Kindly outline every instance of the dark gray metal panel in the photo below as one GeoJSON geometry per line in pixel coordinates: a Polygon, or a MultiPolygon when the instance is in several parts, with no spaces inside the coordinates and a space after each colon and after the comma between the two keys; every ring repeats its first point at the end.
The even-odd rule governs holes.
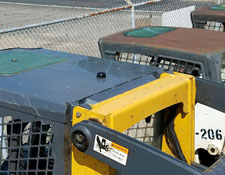
{"type": "Polygon", "coordinates": [[[224,175],[225,173],[225,156],[224,154],[221,158],[208,169],[205,171],[205,174],[208,175],[224,175]]]}
{"type": "MultiPolygon", "coordinates": [[[[130,88],[130,89],[136,87],[149,81],[148,76],[155,73],[160,75],[164,70],[153,67],[150,69],[144,66],[115,62],[117,61],[95,58],[74,54],[41,49],[18,49],[34,53],[39,53],[53,56],[62,57],[68,59],[67,61],[20,73],[12,76],[0,76],[0,104],[2,107],[11,108],[18,111],[60,122],[65,122],[65,117],[61,117],[65,114],[66,108],[66,103],[72,103],[77,104],[77,102],[85,98],[106,90],[117,87],[117,91],[114,95],[118,94],[130,88]],[[96,78],[98,72],[106,72],[106,78],[101,79],[96,78]],[[128,82],[129,82],[129,85],[124,85],[128,82]],[[147,76],[147,79],[143,77],[147,76]],[[130,83],[132,86],[129,87],[130,83]]],[[[10,52],[12,49],[0,51],[1,52],[10,52]]]]}
{"type": "Polygon", "coordinates": [[[104,58],[109,59],[115,59],[116,53],[129,53],[140,54],[148,56],[152,56],[156,57],[160,56],[169,57],[173,57],[175,61],[176,60],[183,61],[189,61],[193,63],[201,64],[202,66],[203,78],[206,79],[220,83],[220,79],[219,72],[218,68],[222,58],[222,51],[221,53],[199,54],[195,54],[190,52],[186,52],[177,50],[165,49],[158,49],[151,47],[145,47],[137,45],[126,45],[114,43],[107,43],[102,41],[104,40],[99,40],[99,47],[101,52],[101,56],[104,58]]]}
{"type": "Polygon", "coordinates": [[[196,82],[196,87],[197,91],[196,96],[196,102],[206,105],[220,111],[225,113],[225,86],[220,84],[219,84],[209,81],[202,79],[198,79],[197,77],[196,82]]]}
{"type": "Polygon", "coordinates": [[[34,172],[45,172],[49,174],[64,174],[64,162],[65,158],[64,149],[65,149],[64,142],[64,129],[65,125],[60,123],[19,112],[12,109],[8,109],[0,107],[0,122],[1,136],[0,134],[1,147],[5,139],[7,140],[5,148],[1,148],[1,152],[7,149],[7,154],[4,154],[8,157],[2,157],[2,153],[0,156],[0,174],[3,175],[13,174],[15,172],[23,174],[31,174],[34,172]]]}
{"type": "Polygon", "coordinates": [[[105,127],[96,123],[89,121],[84,121],[74,125],[71,129],[71,136],[73,141],[73,133],[80,131],[86,136],[88,142],[88,146],[84,153],[92,156],[118,170],[125,175],[135,175],[140,174],[144,175],[151,174],[157,175],[170,174],[195,175],[199,175],[204,174],[196,169],[183,162],[164,153],[159,150],[154,148],[135,139],[113,130],[105,127]],[[105,138],[126,148],[129,150],[126,165],[123,165],[93,150],[94,143],[96,134],[105,138]]]}
{"type": "MultiPolygon", "coordinates": [[[[67,146],[70,145],[68,135],[71,123],[72,108],[69,108],[71,103],[78,105],[81,100],[90,97],[88,100],[99,101],[106,99],[141,85],[159,78],[160,74],[165,71],[159,68],[151,67],[151,68],[143,66],[117,62],[112,60],[108,60],[60,52],[41,49],[28,49],[27,51],[40,53],[60,57],[66,58],[67,61],[39,68],[24,72],[11,76],[0,76],[0,120],[5,118],[5,116],[11,116],[11,123],[0,122],[1,128],[10,126],[14,126],[13,123],[19,126],[28,126],[30,122],[35,128],[46,124],[51,125],[51,131],[47,132],[53,137],[50,147],[47,143],[46,150],[51,148],[52,158],[50,155],[47,159],[54,159],[54,169],[46,170],[45,166],[43,170],[44,174],[65,174],[65,169],[70,169],[70,148],[67,146]],[[106,78],[96,78],[97,72],[106,72],[106,78]]],[[[25,167],[22,170],[23,174],[32,171],[41,174],[42,170],[38,169],[38,161],[44,163],[46,160],[39,155],[35,157],[26,156],[22,161],[29,167],[29,161],[36,166],[31,169],[25,167]]],[[[26,147],[23,151],[36,149],[43,150],[45,146],[34,139],[30,141],[36,143],[34,145],[16,145],[19,147],[26,147]]],[[[21,138],[25,133],[24,127],[16,131],[17,135],[15,141],[19,143],[21,138]]],[[[30,132],[30,138],[37,138],[42,139],[42,134],[47,135],[38,131],[34,133],[30,132]]],[[[3,159],[4,165],[2,169],[7,167],[5,164],[9,163],[11,159],[3,159]]],[[[14,167],[13,171],[17,173],[21,171],[16,165],[12,163],[14,167]]],[[[16,154],[13,161],[17,162],[21,159],[15,150],[16,154]]],[[[14,138],[14,134],[8,133],[7,138],[14,138]]],[[[11,49],[0,51],[1,52],[10,52],[11,49]]],[[[38,153],[44,154],[44,151],[38,153]]],[[[0,137],[5,137],[1,135],[0,137]]]]}
{"type": "MultiPolygon", "coordinates": [[[[95,93],[101,91],[137,78],[144,74],[149,74],[153,72],[158,69],[152,68],[151,70],[143,66],[140,66],[128,64],[119,64],[118,62],[101,59],[93,58],[85,56],[41,49],[35,50],[29,50],[32,52],[36,52],[66,58],[69,60],[67,61],[43,67],[29,71],[17,74],[13,76],[0,76],[0,82],[1,80],[0,88],[8,91],[12,91],[25,96],[33,97],[39,99],[46,99],[49,101],[62,104],[68,102],[78,100],[95,93]],[[97,72],[106,72],[107,77],[104,81],[100,81],[96,77],[97,72]]],[[[3,52],[10,52],[10,50],[4,50],[3,52]]]]}
{"type": "Polygon", "coordinates": [[[199,10],[193,11],[191,14],[192,21],[194,25],[195,28],[204,28],[204,23],[205,25],[208,21],[213,22],[219,22],[224,24],[225,22],[225,18],[224,18],[225,16],[223,10],[211,10],[205,9],[201,9],[199,10]],[[213,15],[212,13],[213,11],[213,15]]]}
{"type": "Polygon", "coordinates": [[[41,118],[46,118],[46,119],[55,121],[63,123],[65,122],[65,117],[64,117],[66,109],[66,104],[60,104],[52,102],[47,101],[47,98],[46,100],[38,99],[31,97],[26,96],[20,93],[11,92],[4,90],[0,90],[0,106],[3,107],[14,110],[14,111],[18,111],[35,116],[37,116],[41,118]]]}
{"type": "Polygon", "coordinates": [[[80,100],[72,104],[75,105],[83,105],[87,104],[88,105],[97,103],[112,97],[130,90],[137,87],[145,84],[155,80],[158,78],[163,71],[164,70],[160,69],[158,71],[150,75],[147,75],[136,79],[120,85],[114,87],[100,92],[86,98],[80,100]]]}

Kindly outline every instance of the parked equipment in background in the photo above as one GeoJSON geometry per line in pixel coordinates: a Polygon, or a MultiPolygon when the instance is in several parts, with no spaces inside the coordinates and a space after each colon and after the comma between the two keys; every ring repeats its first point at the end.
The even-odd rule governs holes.
{"type": "Polygon", "coordinates": [[[201,8],[196,10],[191,13],[191,15],[193,26],[194,28],[198,28],[212,30],[225,32],[225,4],[218,4],[220,5],[209,6],[211,7],[201,8]]]}
{"type": "Polygon", "coordinates": [[[221,32],[210,31],[197,29],[192,29],[168,27],[155,27],[145,26],[147,27],[138,28],[125,31],[114,34],[104,37],[99,40],[99,47],[102,57],[108,59],[112,59],[125,62],[154,66],[164,68],[162,69],[193,75],[197,77],[202,78],[220,83],[225,84],[225,39],[225,34],[221,32]]]}

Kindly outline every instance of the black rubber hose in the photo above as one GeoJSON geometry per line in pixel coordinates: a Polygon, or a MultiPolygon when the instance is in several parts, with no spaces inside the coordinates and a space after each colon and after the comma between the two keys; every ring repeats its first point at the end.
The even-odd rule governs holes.
{"type": "Polygon", "coordinates": [[[187,161],[184,155],[180,146],[180,144],[174,129],[174,122],[176,114],[176,106],[175,106],[170,109],[171,110],[167,118],[166,122],[166,126],[165,131],[166,141],[172,153],[179,159],[185,162],[187,162],[187,161]]]}

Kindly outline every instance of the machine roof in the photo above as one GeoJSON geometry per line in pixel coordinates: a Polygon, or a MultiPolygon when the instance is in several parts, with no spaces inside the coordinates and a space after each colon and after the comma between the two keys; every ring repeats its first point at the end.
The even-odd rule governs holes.
{"type": "Polygon", "coordinates": [[[216,5],[209,7],[201,8],[196,10],[192,12],[195,15],[199,15],[210,16],[221,17],[225,17],[225,4],[220,4],[222,5],[216,5]]]}
{"type": "Polygon", "coordinates": [[[39,56],[40,59],[47,58],[53,59],[55,57],[57,62],[53,64],[48,64],[17,72],[16,74],[0,75],[0,102],[6,102],[12,104],[42,108],[48,110],[66,112],[60,109],[60,105],[65,106],[65,103],[71,103],[92,95],[134,80],[149,74],[151,74],[159,70],[158,68],[151,68],[143,66],[118,62],[111,60],[102,59],[68,53],[53,51],[42,49],[11,49],[0,51],[0,55],[7,55],[8,61],[9,63],[13,59],[17,59],[17,64],[20,61],[25,62],[29,62],[29,58],[26,60],[22,60],[17,57],[15,53],[16,53],[20,56],[21,53],[28,55],[39,56]],[[98,72],[106,72],[106,78],[96,78],[98,72]],[[14,53],[11,60],[10,54],[10,53],[14,53]],[[49,109],[51,105],[53,109],[49,109]],[[59,106],[55,105],[52,104],[58,104],[59,106]]]}
{"type": "Polygon", "coordinates": [[[170,27],[155,27],[145,26],[147,27],[125,31],[110,35],[102,38],[100,42],[123,44],[127,46],[130,45],[135,45],[148,47],[174,50],[200,54],[211,53],[221,51],[225,51],[225,33],[221,32],[212,31],[199,29],[179,28],[174,29],[170,27]],[[131,35],[127,35],[127,33],[132,33],[130,32],[140,30],[147,29],[151,32],[150,28],[154,33],[157,29],[161,30],[162,28],[166,28],[171,30],[154,35],[154,34],[150,37],[143,37],[131,35]]]}

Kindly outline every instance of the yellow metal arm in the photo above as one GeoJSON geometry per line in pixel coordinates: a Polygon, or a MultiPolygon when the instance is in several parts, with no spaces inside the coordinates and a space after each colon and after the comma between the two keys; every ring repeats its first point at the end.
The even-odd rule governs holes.
{"type": "MultiPolygon", "coordinates": [[[[78,106],[73,109],[73,125],[83,120],[93,119],[101,123],[106,126],[121,132],[126,130],[138,122],[153,114],[179,103],[181,108],[177,110],[175,122],[175,131],[184,155],[189,163],[194,160],[194,117],[195,95],[196,90],[195,87],[195,81],[194,77],[187,75],[177,73],[173,74],[163,73],[160,78],[156,80],[133,89],[91,106],[91,110],[86,109],[78,106]]],[[[78,151],[73,146],[72,161],[72,174],[113,174],[113,171],[106,165],[78,151]]],[[[162,151],[166,152],[171,155],[173,154],[163,137],[162,151]]]]}

